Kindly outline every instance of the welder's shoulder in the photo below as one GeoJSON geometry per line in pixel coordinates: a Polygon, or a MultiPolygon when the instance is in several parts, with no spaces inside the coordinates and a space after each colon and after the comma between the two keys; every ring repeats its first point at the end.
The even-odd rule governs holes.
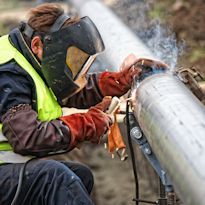
{"type": "Polygon", "coordinates": [[[29,76],[27,72],[19,66],[17,62],[14,60],[13,60],[9,61],[9,62],[2,65],[0,65],[0,74],[7,73],[7,75],[11,75],[14,74],[23,76],[29,78],[29,76]]]}
{"type": "Polygon", "coordinates": [[[14,106],[21,104],[31,104],[32,98],[32,88],[34,87],[32,83],[34,83],[32,81],[26,72],[14,61],[10,61],[9,63],[2,65],[0,65],[0,116],[6,112],[9,109],[14,106]]]}
{"type": "Polygon", "coordinates": [[[5,79],[17,82],[27,83],[28,85],[30,84],[31,86],[29,87],[33,87],[33,81],[30,75],[15,62],[17,61],[12,60],[7,63],[2,65],[0,65],[0,77],[1,81],[5,79]]]}

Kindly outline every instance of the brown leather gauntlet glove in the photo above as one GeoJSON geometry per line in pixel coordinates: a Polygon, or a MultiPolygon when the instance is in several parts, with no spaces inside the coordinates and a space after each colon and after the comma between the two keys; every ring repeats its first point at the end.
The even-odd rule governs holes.
{"type": "Polygon", "coordinates": [[[121,67],[121,71],[117,72],[104,72],[100,74],[98,84],[101,92],[103,96],[115,96],[119,97],[125,94],[131,87],[134,77],[139,77],[142,70],[142,65],[145,66],[152,66],[156,68],[156,69],[165,68],[165,70],[168,66],[162,62],[154,60],[142,58],[137,58],[135,55],[131,54],[124,61],[121,67]]]}
{"type": "Polygon", "coordinates": [[[90,108],[87,113],[79,113],[61,117],[60,120],[61,120],[69,127],[71,134],[71,148],[73,148],[79,143],[85,141],[89,141],[93,143],[99,143],[100,139],[105,133],[108,129],[112,122],[111,118],[104,112],[109,106],[111,101],[111,97],[105,97],[102,102],[90,108]]]}
{"type": "Polygon", "coordinates": [[[121,71],[117,72],[103,72],[100,74],[98,84],[101,92],[103,96],[115,96],[119,97],[125,94],[131,87],[134,76],[139,76],[141,70],[139,67],[135,69],[133,65],[138,60],[136,56],[132,54],[126,57],[120,68],[121,71]]]}

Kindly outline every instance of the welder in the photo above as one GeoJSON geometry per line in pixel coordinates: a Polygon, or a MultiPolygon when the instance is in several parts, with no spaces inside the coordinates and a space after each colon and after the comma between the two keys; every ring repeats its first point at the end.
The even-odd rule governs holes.
{"type": "MultiPolygon", "coordinates": [[[[0,121],[1,125],[0,140],[0,203],[5,205],[16,204],[26,205],[35,204],[59,204],[93,204],[90,195],[93,185],[93,175],[88,167],[79,163],[69,162],[62,162],[40,158],[53,154],[62,153],[70,151],[83,141],[89,141],[97,144],[103,135],[108,129],[112,119],[105,112],[109,105],[111,98],[106,96],[122,96],[130,89],[134,76],[138,77],[142,69],[132,66],[138,59],[133,55],[129,56],[122,65],[122,70],[118,72],[107,72],[87,74],[88,69],[98,54],[104,50],[104,44],[97,29],[89,17],[76,18],[67,16],[58,4],[51,4],[47,3],[34,8],[29,11],[29,17],[27,22],[22,22],[7,35],[0,37],[0,121]],[[89,109],[86,113],[63,116],[62,107],[72,107],[89,109]]],[[[161,65],[159,61],[155,63],[161,65]]]]}

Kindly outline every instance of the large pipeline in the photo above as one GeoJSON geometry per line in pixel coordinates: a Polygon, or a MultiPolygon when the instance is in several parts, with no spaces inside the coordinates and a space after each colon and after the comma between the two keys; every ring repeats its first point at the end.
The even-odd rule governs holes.
{"type": "MultiPolygon", "coordinates": [[[[170,176],[176,191],[182,200],[187,205],[203,205],[205,193],[205,108],[191,92],[175,77],[170,74],[156,74],[142,81],[136,92],[135,100],[133,101],[134,113],[155,154],[163,167],[170,176]]],[[[73,5],[77,8],[80,14],[90,16],[99,29],[105,43],[106,50],[102,56],[104,62],[116,68],[118,68],[124,57],[131,53],[141,57],[153,57],[150,51],[143,44],[111,11],[98,1],[72,0],[73,5]]]]}
{"type": "Polygon", "coordinates": [[[135,100],[133,100],[134,113],[145,135],[158,159],[171,178],[176,191],[180,196],[186,205],[200,205],[204,204],[205,188],[205,108],[201,103],[180,81],[169,74],[157,74],[145,79],[137,89],[135,95],[135,100]]]}

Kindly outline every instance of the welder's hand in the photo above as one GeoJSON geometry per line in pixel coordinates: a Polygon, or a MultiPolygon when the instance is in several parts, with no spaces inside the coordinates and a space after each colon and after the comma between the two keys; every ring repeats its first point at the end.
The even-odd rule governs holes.
{"type": "Polygon", "coordinates": [[[111,102],[111,97],[105,97],[102,102],[92,107],[85,113],[79,113],[61,117],[60,120],[61,120],[67,125],[70,130],[71,134],[71,138],[72,142],[71,141],[71,146],[74,147],[79,143],[85,141],[85,140],[90,141],[94,143],[98,143],[99,142],[101,137],[105,134],[109,127],[112,123],[112,121],[108,114],[105,113],[111,102]]]}
{"type": "Polygon", "coordinates": [[[119,97],[123,95],[131,88],[132,82],[134,78],[139,76],[141,72],[141,68],[140,67],[136,67],[136,68],[133,66],[138,59],[137,58],[137,57],[132,54],[125,58],[125,59],[120,68],[120,71],[118,72],[104,72],[100,74],[98,83],[100,90],[104,97],[105,96],[115,96],[119,97]]]}
{"type": "Polygon", "coordinates": [[[143,70],[142,66],[153,68],[158,69],[166,69],[164,70],[168,69],[168,65],[161,61],[152,59],[144,58],[141,58],[137,59],[137,60],[134,65],[136,66],[134,67],[141,67],[143,70]]]}
{"type": "Polygon", "coordinates": [[[166,69],[169,67],[164,63],[160,61],[150,59],[142,58],[138,58],[133,54],[131,54],[127,57],[126,57],[120,68],[120,72],[104,72],[100,74],[99,79],[99,86],[100,90],[104,97],[105,96],[115,96],[119,97],[125,94],[131,87],[134,78],[138,78],[143,70],[144,67],[149,67],[157,69],[162,69],[160,68],[166,69]]]}

